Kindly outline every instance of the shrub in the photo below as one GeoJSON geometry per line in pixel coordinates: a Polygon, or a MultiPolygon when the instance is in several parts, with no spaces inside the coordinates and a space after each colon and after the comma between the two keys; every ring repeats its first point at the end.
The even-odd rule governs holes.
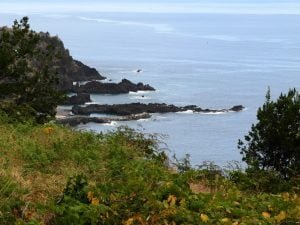
{"type": "Polygon", "coordinates": [[[275,101],[271,101],[270,96],[270,90],[267,92],[266,101],[262,107],[258,109],[257,116],[258,121],[257,124],[253,124],[250,132],[245,137],[245,141],[239,140],[238,147],[243,155],[243,159],[249,166],[258,170],[272,170],[277,172],[287,179],[299,175],[300,171],[300,97],[298,92],[296,89],[292,89],[286,94],[281,94],[279,98],[275,101]]]}
{"type": "Polygon", "coordinates": [[[0,28],[0,110],[8,115],[18,121],[23,121],[27,119],[32,119],[39,123],[43,123],[50,120],[55,116],[57,104],[64,100],[64,96],[55,88],[58,81],[55,72],[51,72],[49,66],[55,55],[51,51],[51,46],[47,46],[47,52],[43,52],[39,45],[40,36],[31,30],[28,22],[28,18],[25,17],[19,21],[15,21],[11,29],[5,28],[0,28]],[[42,65],[37,69],[34,65],[42,65]]]}

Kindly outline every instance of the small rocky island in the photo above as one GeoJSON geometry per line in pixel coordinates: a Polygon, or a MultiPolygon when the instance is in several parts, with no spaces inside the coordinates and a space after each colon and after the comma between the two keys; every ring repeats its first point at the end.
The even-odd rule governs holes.
{"type": "Polygon", "coordinates": [[[124,78],[121,82],[117,83],[105,83],[97,81],[92,81],[87,83],[83,85],[79,85],[73,86],[72,91],[72,92],[77,93],[84,93],[103,94],[125,94],[130,92],[145,91],[155,91],[155,89],[149,85],[148,84],[144,85],[143,83],[138,83],[136,84],[124,78]]]}
{"type": "Polygon", "coordinates": [[[177,106],[173,105],[168,105],[164,103],[152,103],[148,104],[138,103],[132,103],[128,104],[119,104],[109,105],[105,104],[105,105],[92,104],[85,107],[75,105],[72,109],[73,114],[78,115],[89,115],[93,113],[104,114],[114,115],[119,116],[126,116],[144,113],[171,113],[188,111],[189,110],[196,113],[207,113],[230,112],[236,112],[241,111],[244,107],[240,105],[235,106],[229,109],[222,109],[218,110],[214,109],[203,109],[195,105],[190,105],[182,107],[177,106]]]}

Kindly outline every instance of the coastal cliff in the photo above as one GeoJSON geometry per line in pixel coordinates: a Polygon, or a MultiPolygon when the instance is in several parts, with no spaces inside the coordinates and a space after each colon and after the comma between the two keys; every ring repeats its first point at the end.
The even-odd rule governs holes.
{"type": "MultiPolygon", "coordinates": [[[[43,64],[44,60],[51,57],[51,61],[49,64],[49,69],[57,75],[58,80],[58,84],[57,88],[62,91],[68,91],[72,90],[73,82],[83,81],[100,80],[106,79],[96,69],[88,66],[77,60],[73,59],[68,49],[66,49],[62,41],[56,36],[51,36],[47,31],[46,33],[42,32],[38,33],[34,32],[32,33],[38,34],[39,39],[38,42],[35,46],[34,52],[39,52],[39,54],[34,54],[31,56],[27,55],[27,60],[32,67],[37,70],[43,68],[43,64]],[[43,58],[43,60],[40,59],[43,58]]],[[[7,27],[0,27],[0,37],[4,31],[12,32],[12,29],[7,27]]]]}
{"type": "Polygon", "coordinates": [[[56,71],[58,78],[59,83],[58,84],[58,89],[65,91],[71,91],[73,87],[73,82],[83,81],[98,80],[102,80],[106,78],[100,74],[95,68],[91,68],[79,61],[74,59],[70,54],[69,50],[65,48],[63,42],[56,36],[50,36],[49,33],[40,33],[41,40],[40,38],[39,48],[42,48],[46,54],[48,53],[50,48],[55,57],[54,61],[52,63],[52,68],[56,71]]]}

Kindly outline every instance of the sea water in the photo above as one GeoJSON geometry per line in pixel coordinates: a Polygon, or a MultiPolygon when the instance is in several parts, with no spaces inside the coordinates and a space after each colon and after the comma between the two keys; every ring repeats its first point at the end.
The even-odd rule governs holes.
{"type": "MultiPolygon", "coordinates": [[[[89,123],[78,128],[99,132],[110,130],[122,125],[126,125],[144,132],[161,134],[171,154],[176,153],[178,159],[190,153],[193,165],[211,160],[220,165],[226,165],[230,160],[242,161],[237,146],[238,139],[246,135],[252,124],[256,122],[256,111],[263,103],[268,86],[274,99],[282,92],[287,92],[289,88],[300,88],[300,8],[297,2],[290,1],[287,7],[285,2],[265,0],[263,5],[259,2],[241,6],[229,7],[222,1],[206,2],[206,8],[180,10],[181,1],[173,1],[179,6],[174,9],[169,1],[164,1],[171,9],[158,10],[160,2],[154,3],[152,11],[138,4],[136,10],[114,9],[115,5],[111,4],[112,9],[94,8],[83,3],[82,11],[79,2],[75,1],[78,7],[74,9],[64,1],[56,1],[47,7],[30,9],[19,7],[11,9],[9,4],[0,6],[0,25],[9,25],[15,19],[28,14],[33,29],[47,31],[60,37],[75,59],[81,60],[88,65],[94,67],[102,74],[115,82],[119,82],[123,77],[135,82],[147,83],[156,88],[156,92],[141,92],[118,95],[92,95],[92,101],[101,104],[111,104],[135,102],[150,103],[166,103],[181,106],[194,104],[204,108],[218,109],[229,108],[240,103],[246,107],[244,111],[236,113],[211,113],[205,114],[188,112],[180,113],[154,114],[151,119],[125,122],[115,122],[103,125],[89,123]],[[71,7],[55,7],[55,3],[63,3],[71,7]],[[223,4],[224,8],[220,8],[218,4],[223,4]],[[135,71],[141,69],[140,74],[135,71]]],[[[236,4],[244,1],[229,1],[236,4]]]]}

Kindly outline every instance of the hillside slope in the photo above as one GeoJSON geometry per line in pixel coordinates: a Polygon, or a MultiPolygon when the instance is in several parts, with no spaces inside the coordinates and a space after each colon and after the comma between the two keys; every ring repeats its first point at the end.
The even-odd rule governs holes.
{"type": "Polygon", "coordinates": [[[71,224],[82,225],[101,224],[105,225],[122,224],[128,225],[139,224],[149,225],[200,224],[216,225],[221,224],[235,225],[280,224],[298,224],[300,216],[300,198],[295,192],[272,194],[248,190],[239,190],[239,185],[222,176],[219,172],[212,168],[197,170],[189,169],[182,170],[186,164],[180,164],[179,170],[170,169],[166,164],[165,156],[158,148],[155,138],[126,129],[106,134],[96,134],[74,131],[70,129],[50,124],[39,126],[16,124],[7,124],[4,117],[0,119],[0,224],[7,225],[17,224],[28,225],[64,225],[71,224]]]}

